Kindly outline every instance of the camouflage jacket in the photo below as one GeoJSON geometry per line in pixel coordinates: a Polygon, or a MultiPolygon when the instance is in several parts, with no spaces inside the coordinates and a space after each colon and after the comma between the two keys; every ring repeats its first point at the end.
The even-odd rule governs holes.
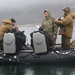
{"type": "Polygon", "coordinates": [[[48,19],[45,18],[42,22],[42,26],[46,31],[51,39],[52,37],[53,39],[53,35],[57,35],[57,25],[53,23],[54,19],[55,18],[51,17],[48,19]]]}

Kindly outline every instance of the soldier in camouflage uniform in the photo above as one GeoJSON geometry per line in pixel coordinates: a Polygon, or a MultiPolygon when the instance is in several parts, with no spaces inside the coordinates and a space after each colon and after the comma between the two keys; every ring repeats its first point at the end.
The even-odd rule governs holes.
{"type": "Polygon", "coordinates": [[[62,43],[62,47],[65,48],[69,48],[70,46],[70,39],[72,38],[73,26],[73,16],[72,18],[73,14],[72,16],[71,11],[69,7],[67,7],[63,9],[64,13],[64,18],[61,20],[54,20],[54,23],[58,25],[59,23],[61,27],[60,26],[59,34],[62,35],[62,41],[61,39],[62,43]]]}
{"type": "Polygon", "coordinates": [[[45,18],[42,22],[42,26],[48,34],[48,36],[52,39],[53,43],[54,46],[56,44],[57,32],[57,25],[53,23],[54,19],[51,15],[51,14],[48,10],[44,10],[44,14],[45,18]]]}

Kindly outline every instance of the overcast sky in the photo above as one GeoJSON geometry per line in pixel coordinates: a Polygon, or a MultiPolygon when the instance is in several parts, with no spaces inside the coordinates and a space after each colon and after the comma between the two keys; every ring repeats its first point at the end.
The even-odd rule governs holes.
{"type": "Polygon", "coordinates": [[[54,17],[56,18],[64,16],[63,15],[63,13],[62,9],[67,6],[71,8],[72,12],[75,12],[75,0],[0,0],[0,23],[1,23],[3,19],[9,18],[13,18],[16,19],[17,23],[15,24],[30,24],[37,23],[41,23],[41,21],[42,21],[44,17],[43,12],[44,9],[49,9],[54,17]]]}

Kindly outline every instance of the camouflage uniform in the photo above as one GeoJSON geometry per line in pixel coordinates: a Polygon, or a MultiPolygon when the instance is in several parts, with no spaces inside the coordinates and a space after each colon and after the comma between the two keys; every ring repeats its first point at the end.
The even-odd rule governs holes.
{"type": "Polygon", "coordinates": [[[70,14],[71,11],[69,7],[67,7],[62,10],[66,13],[67,11],[67,15],[63,17],[65,18],[61,20],[56,20],[53,22],[57,24],[57,25],[59,24],[63,27],[60,27],[59,34],[62,35],[62,47],[65,48],[69,48],[70,46],[70,39],[72,38],[73,26],[73,19],[70,14]]]}
{"type": "Polygon", "coordinates": [[[53,35],[57,36],[57,28],[56,24],[53,23],[54,19],[51,15],[48,10],[45,11],[47,11],[49,15],[42,21],[42,26],[46,31],[47,32],[49,37],[53,40],[53,44],[56,44],[56,39],[53,39],[53,35]]]}

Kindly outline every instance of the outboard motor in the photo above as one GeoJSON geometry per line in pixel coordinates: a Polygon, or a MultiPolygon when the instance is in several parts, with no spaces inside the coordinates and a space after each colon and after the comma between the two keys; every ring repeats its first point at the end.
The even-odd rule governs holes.
{"type": "Polygon", "coordinates": [[[45,38],[44,34],[43,34],[39,32],[35,33],[33,35],[33,41],[34,49],[35,53],[43,53],[47,52],[47,48],[45,38]]]}
{"type": "Polygon", "coordinates": [[[4,34],[3,43],[4,53],[9,54],[15,53],[16,51],[15,38],[14,33],[6,33],[4,34]]]}

